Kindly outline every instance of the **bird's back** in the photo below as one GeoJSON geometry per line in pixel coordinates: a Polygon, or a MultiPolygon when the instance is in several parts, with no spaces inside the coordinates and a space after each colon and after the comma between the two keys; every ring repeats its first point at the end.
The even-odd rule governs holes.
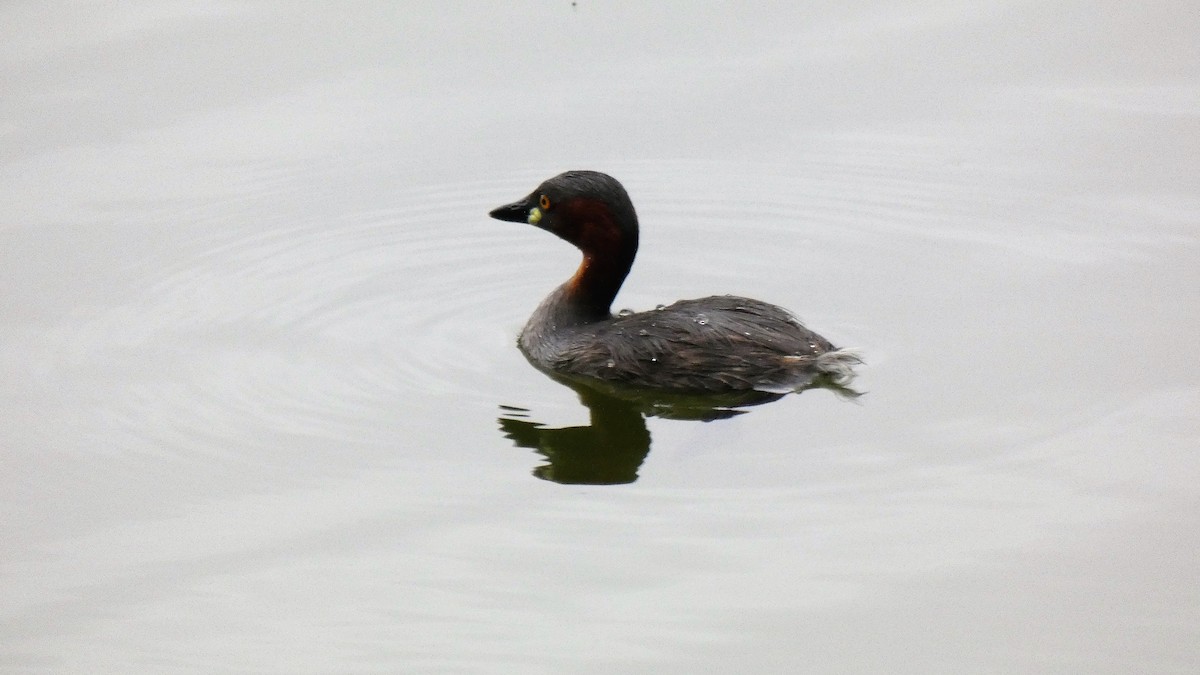
{"type": "Polygon", "coordinates": [[[682,301],[647,312],[620,314],[610,319],[559,329],[539,355],[526,354],[539,366],[556,373],[600,379],[629,386],[683,392],[723,392],[743,390],[788,391],[804,385],[822,370],[823,355],[837,353],[834,345],[806,328],[785,309],[761,301],[735,296],[715,296],[682,301]]]}

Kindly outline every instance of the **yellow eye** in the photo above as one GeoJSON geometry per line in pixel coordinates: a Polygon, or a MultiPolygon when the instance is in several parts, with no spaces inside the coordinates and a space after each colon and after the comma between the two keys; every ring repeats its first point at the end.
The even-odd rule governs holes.
{"type": "Polygon", "coordinates": [[[545,195],[541,195],[539,200],[539,204],[541,209],[546,210],[550,208],[550,201],[549,197],[545,195]]]}

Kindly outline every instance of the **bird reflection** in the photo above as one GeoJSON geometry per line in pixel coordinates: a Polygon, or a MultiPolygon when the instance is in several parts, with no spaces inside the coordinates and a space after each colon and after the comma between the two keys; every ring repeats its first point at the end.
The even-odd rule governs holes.
{"type": "Polygon", "coordinates": [[[507,407],[507,415],[500,418],[499,423],[504,434],[518,446],[534,449],[549,461],[533,470],[535,477],[559,483],[607,485],[630,483],[636,480],[638,470],[650,450],[650,435],[641,412],[631,403],[583,386],[576,386],[581,402],[589,409],[590,421],[589,425],[550,429],[535,421],[515,417],[528,412],[518,408],[507,407]]]}
{"type": "MultiPolygon", "coordinates": [[[[753,391],[717,396],[696,396],[674,395],[605,387],[556,377],[552,378],[576,391],[582,404],[589,409],[589,425],[552,428],[530,419],[528,409],[502,405],[503,414],[498,420],[502,433],[519,447],[533,449],[547,460],[533,470],[533,475],[541,479],[564,484],[614,485],[632,483],[637,479],[639,469],[649,452],[652,440],[644,418],[652,417],[709,422],[733,417],[748,412],[742,408],[771,402],[783,397],[784,393],[753,391]]],[[[828,388],[844,398],[856,398],[859,392],[824,379],[818,379],[805,388],[828,388]]]]}

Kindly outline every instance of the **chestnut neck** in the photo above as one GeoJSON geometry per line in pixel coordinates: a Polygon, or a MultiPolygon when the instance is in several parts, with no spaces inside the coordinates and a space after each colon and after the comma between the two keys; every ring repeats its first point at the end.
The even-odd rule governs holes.
{"type": "Polygon", "coordinates": [[[564,286],[566,300],[587,320],[599,320],[611,317],[611,306],[631,268],[636,254],[637,242],[635,238],[633,241],[623,240],[598,250],[591,248],[583,250],[583,260],[574,275],[564,286]]]}
{"type": "Polygon", "coordinates": [[[627,200],[617,202],[616,209],[609,201],[588,197],[576,197],[565,201],[559,205],[557,221],[551,231],[577,247],[583,254],[582,262],[576,272],[560,289],[559,297],[563,310],[577,321],[585,323],[609,318],[611,305],[630,270],[638,249],[638,232],[636,216],[627,200]]]}

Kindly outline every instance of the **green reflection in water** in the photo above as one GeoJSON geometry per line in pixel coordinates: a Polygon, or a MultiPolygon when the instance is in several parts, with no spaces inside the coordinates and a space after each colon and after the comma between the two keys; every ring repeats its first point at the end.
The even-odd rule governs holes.
{"type": "MultiPolygon", "coordinates": [[[[529,418],[530,411],[516,406],[500,405],[503,413],[498,421],[503,434],[519,447],[534,449],[548,461],[533,470],[533,475],[541,479],[564,484],[614,485],[632,483],[638,478],[638,470],[650,451],[651,437],[644,418],[651,417],[708,422],[729,418],[748,412],[742,408],[776,401],[787,394],[755,391],[709,396],[677,395],[617,388],[591,382],[582,382],[554,376],[557,381],[577,391],[582,404],[590,410],[589,425],[558,428],[551,428],[529,418]]],[[[825,379],[817,379],[796,393],[809,389],[828,389],[847,399],[857,398],[862,393],[825,379]]]]}

